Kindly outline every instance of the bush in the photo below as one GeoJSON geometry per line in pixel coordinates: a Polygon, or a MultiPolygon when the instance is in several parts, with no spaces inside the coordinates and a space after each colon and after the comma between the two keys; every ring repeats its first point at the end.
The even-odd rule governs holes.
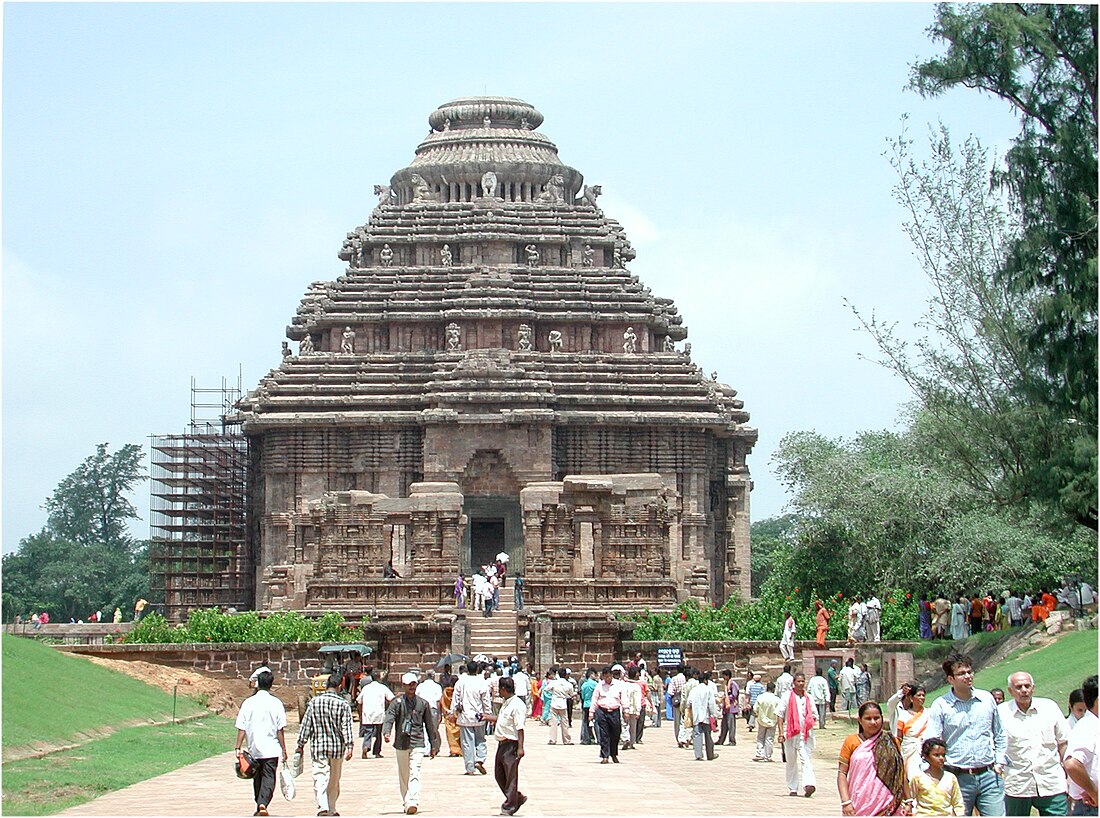
{"type": "Polygon", "coordinates": [[[318,619],[310,619],[297,612],[279,612],[262,618],[254,611],[226,614],[214,609],[192,611],[186,624],[171,626],[160,614],[152,613],[143,618],[122,641],[129,643],[157,643],[246,642],[257,643],[280,642],[351,642],[362,638],[362,628],[348,627],[340,614],[330,611],[318,619]]]}

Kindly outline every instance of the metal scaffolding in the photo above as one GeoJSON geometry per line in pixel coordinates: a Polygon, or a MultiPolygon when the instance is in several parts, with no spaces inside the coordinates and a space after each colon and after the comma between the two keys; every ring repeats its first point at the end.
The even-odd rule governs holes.
{"type": "Polygon", "coordinates": [[[151,436],[151,557],[152,585],[163,593],[165,616],[171,621],[183,621],[193,608],[232,607],[243,610],[253,608],[253,563],[246,536],[246,492],[247,442],[238,425],[224,421],[241,395],[241,376],[233,387],[223,378],[221,388],[199,388],[191,378],[191,423],[183,435],[151,436]]]}

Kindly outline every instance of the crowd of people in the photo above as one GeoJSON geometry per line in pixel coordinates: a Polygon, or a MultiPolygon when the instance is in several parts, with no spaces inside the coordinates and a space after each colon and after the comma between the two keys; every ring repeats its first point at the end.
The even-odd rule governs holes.
{"type": "Polygon", "coordinates": [[[1096,613],[1097,597],[1093,588],[1086,581],[1075,585],[1068,584],[1056,591],[1047,590],[1030,593],[1016,590],[1006,590],[997,595],[993,590],[984,593],[956,594],[952,602],[944,594],[933,598],[926,596],[919,601],[919,633],[921,639],[944,639],[961,640],[978,633],[1005,630],[1032,622],[1045,621],[1054,610],[1070,610],[1096,613]]]}
{"type": "MultiPolygon", "coordinates": [[[[527,800],[518,783],[527,725],[547,725],[547,745],[592,745],[601,764],[619,764],[623,752],[643,750],[646,730],[670,721],[675,747],[691,751],[696,761],[714,761],[719,746],[737,746],[737,722],[743,716],[753,762],[774,763],[778,743],[789,796],[812,797],[819,790],[815,768],[830,762],[815,757],[815,733],[840,718],[837,703],[857,729],[843,741],[836,763],[840,809],[843,815],[1019,815],[1093,815],[1097,815],[1097,678],[1092,676],[1070,696],[1068,716],[1053,701],[1036,696],[1032,676],[1019,671],[1007,679],[1008,694],[974,688],[972,662],[954,651],[942,664],[949,692],[926,707],[926,688],[915,681],[902,685],[884,704],[872,699],[870,669],[851,660],[819,667],[810,679],[789,661],[773,680],[753,671],[740,683],[729,668],[714,672],[685,665],[650,670],[643,656],[576,674],[567,666],[553,666],[540,676],[513,656],[506,661],[484,656],[436,673],[405,672],[395,693],[372,667],[365,668],[353,703],[346,694],[346,676],[333,672],[325,693],[310,700],[297,738],[296,761],[308,744],[318,815],[335,815],[343,764],[354,756],[353,707],[358,711],[362,758],[382,758],[384,745],[393,743],[403,812],[414,815],[420,807],[422,761],[440,754],[445,740],[449,756],[462,758],[462,775],[488,776],[488,737],[495,739],[494,778],[503,795],[500,815],[514,815],[527,800]],[[573,718],[580,711],[580,736],[574,741],[573,718]]],[[[283,706],[269,693],[274,675],[266,665],[252,675],[258,692],[243,704],[238,719],[238,752],[246,747],[256,759],[255,815],[266,815],[273,793],[278,762],[287,760],[283,706]]]]}
{"type": "MultiPolygon", "coordinates": [[[[500,592],[506,587],[507,573],[507,562],[506,555],[501,553],[494,562],[483,565],[469,576],[459,573],[456,578],[453,592],[456,607],[460,609],[477,610],[487,617],[500,608],[500,592]]],[[[513,578],[514,608],[518,611],[523,610],[523,578],[517,573],[513,578]]]]}

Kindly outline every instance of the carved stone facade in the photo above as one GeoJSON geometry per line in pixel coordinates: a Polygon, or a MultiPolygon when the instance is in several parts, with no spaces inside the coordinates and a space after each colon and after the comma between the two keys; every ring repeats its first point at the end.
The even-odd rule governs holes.
{"type": "Polygon", "coordinates": [[[636,256],[620,224],[595,206],[601,189],[561,162],[552,141],[537,131],[544,117],[524,101],[500,97],[472,97],[446,103],[428,117],[432,131],[417,148],[414,162],[374,189],[380,198],[367,223],[349,233],[339,254],[349,267],[336,281],[312,283],[286,332],[299,346],[239,404],[238,417],[250,446],[250,536],[257,567],[257,608],[364,613],[419,611],[426,616],[451,603],[454,577],[506,550],[512,573],[523,573],[529,600],[549,611],[594,612],[668,607],[689,596],[714,603],[749,591],[749,473],[745,461],[758,435],[734,390],[705,375],[676,344],[688,335],[672,299],[654,296],[625,266],[636,256]],[[382,569],[391,559],[401,578],[383,580],[382,569]]]}

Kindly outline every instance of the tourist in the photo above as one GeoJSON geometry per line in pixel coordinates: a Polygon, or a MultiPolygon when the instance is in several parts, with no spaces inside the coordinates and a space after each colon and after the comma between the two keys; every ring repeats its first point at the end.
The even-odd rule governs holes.
{"type": "Polygon", "coordinates": [[[488,685],[481,672],[477,662],[470,660],[467,665],[467,673],[457,680],[449,713],[456,717],[461,733],[460,740],[466,775],[487,774],[484,764],[487,757],[485,726],[482,720],[484,715],[492,713],[488,685]]]}
{"type": "Polygon", "coordinates": [[[932,623],[932,605],[926,597],[926,595],[922,595],[918,604],[919,615],[918,613],[919,637],[923,640],[929,640],[933,638],[932,623]]]}
{"type": "Polygon", "coordinates": [[[793,688],[793,683],[792,666],[789,662],[783,665],[782,673],[775,681],[775,693],[781,699],[785,698],[786,694],[793,688]]]}
{"type": "Polygon", "coordinates": [[[593,730],[594,726],[589,713],[594,692],[598,684],[595,671],[590,668],[585,672],[585,679],[580,688],[580,696],[582,709],[581,716],[581,729],[580,744],[588,746],[596,743],[593,730]]]}
{"type": "Polygon", "coordinates": [[[816,673],[807,683],[806,689],[814,704],[817,714],[817,722],[820,729],[825,729],[826,714],[829,695],[829,686],[819,667],[816,673]]]}
{"type": "Polygon", "coordinates": [[[490,594],[488,609],[490,615],[499,609],[499,596],[502,579],[496,572],[489,578],[490,594]]]}
{"type": "Polygon", "coordinates": [[[542,681],[534,671],[533,667],[529,666],[528,671],[530,683],[531,708],[530,717],[536,719],[541,719],[543,708],[543,702],[541,693],[542,689],[542,681]]]}
{"type": "MultiPolygon", "coordinates": [[[[746,688],[749,696],[747,721],[748,725],[747,730],[753,731],[757,721],[756,712],[756,705],[760,697],[768,689],[762,681],[762,674],[758,673],[752,673],[751,679],[746,688]]],[[[774,684],[769,683],[774,693],[774,684]]]]}
{"type": "Polygon", "coordinates": [[[867,640],[871,642],[877,642],[881,641],[881,622],[882,606],[881,602],[873,592],[866,603],[866,622],[867,640]]]}
{"type": "Polygon", "coordinates": [[[716,744],[721,745],[725,744],[728,736],[730,746],[736,746],[736,727],[737,717],[740,712],[740,686],[732,677],[732,672],[729,668],[721,671],[722,685],[725,694],[722,712],[720,734],[716,744]]]}
{"type": "Polygon", "coordinates": [[[1023,624],[1022,605],[1021,600],[1015,591],[1010,590],[1009,595],[1005,602],[1006,613],[1011,627],[1018,627],[1023,624]]]}
{"type": "Polygon", "coordinates": [[[607,764],[609,759],[615,763],[619,763],[618,755],[622,724],[621,715],[623,704],[624,691],[622,683],[612,679],[612,667],[604,667],[601,671],[601,680],[594,691],[590,708],[590,717],[596,725],[600,749],[601,764],[607,764]]]}
{"type": "Polygon", "coordinates": [[[454,694],[454,683],[444,688],[440,703],[443,726],[448,745],[449,757],[462,757],[460,731],[456,719],[451,713],[451,706],[454,694]]]}
{"type": "Polygon", "coordinates": [[[135,603],[133,620],[136,624],[142,617],[145,609],[149,602],[143,598],[139,598],[135,603]]]}
{"type": "Polygon", "coordinates": [[[553,745],[557,743],[556,739],[560,730],[562,744],[571,745],[570,725],[567,716],[567,701],[574,694],[575,689],[572,683],[566,679],[560,677],[554,667],[547,674],[547,679],[543,687],[543,695],[549,697],[550,724],[551,730],[548,744],[553,745]]]}
{"type": "Polygon", "coordinates": [[[853,708],[858,707],[857,698],[857,683],[860,673],[854,666],[854,658],[848,658],[839,674],[839,687],[845,709],[850,717],[853,708]]]}
{"type": "Polygon", "coordinates": [[[524,755],[524,726],[526,715],[526,706],[517,696],[514,678],[506,677],[499,682],[503,702],[500,712],[495,716],[484,717],[494,723],[494,734],[498,743],[494,764],[494,777],[505,798],[501,806],[501,815],[514,815],[528,798],[519,791],[519,765],[524,755]]]}
{"type": "Polygon", "coordinates": [[[942,663],[946,679],[951,688],[930,706],[929,721],[926,732],[929,738],[942,738],[947,746],[945,769],[957,775],[964,800],[965,814],[970,816],[976,806],[981,815],[1004,815],[1004,789],[1001,777],[1005,764],[1006,740],[995,702],[987,691],[973,688],[972,661],[964,655],[953,651],[942,663]]]}
{"type": "Polygon", "coordinates": [[[465,609],[465,598],[466,592],[464,579],[462,573],[459,571],[454,584],[453,593],[456,603],[456,607],[460,609],[465,609]]]}
{"type": "MultiPolygon", "coordinates": [[[[502,704],[502,700],[499,691],[499,682],[503,677],[503,668],[499,666],[500,662],[493,657],[492,666],[486,669],[485,674],[488,685],[491,708],[491,712],[495,715],[499,710],[502,704]]],[[[493,722],[485,722],[487,736],[492,734],[493,730],[493,722]]]]}
{"type": "Polygon", "coordinates": [[[692,717],[690,706],[690,695],[692,691],[699,683],[699,672],[690,666],[685,669],[686,680],[681,693],[682,702],[680,731],[677,735],[678,746],[685,749],[692,747],[694,727],[694,721],[692,717]]]}
{"type": "Polygon", "coordinates": [[[794,675],[793,687],[786,697],[781,698],[776,710],[778,734],[784,742],[784,753],[786,761],[786,781],[789,795],[797,795],[800,788],[804,790],[805,797],[811,797],[817,788],[812,763],[812,753],[814,745],[813,730],[816,720],[812,699],[806,693],[806,676],[800,672],[794,675]]]}
{"type": "Polygon", "coordinates": [[[269,673],[273,673],[272,669],[268,666],[266,659],[254,670],[248,678],[249,687],[253,689],[258,689],[257,681],[261,673],[265,672],[269,673]]]}
{"type": "Polygon", "coordinates": [[[417,692],[418,696],[428,702],[433,720],[438,727],[441,719],[440,712],[440,705],[443,693],[443,689],[439,683],[435,680],[435,675],[433,671],[428,671],[425,675],[425,680],[418,685],[417,692]]]}
{"type": "MultiPolygon", "coordinates": [[[[633,662],[627,671],[627,679],[624,684],[623,711],[623,717],[625,721],[623,732],[622,750],[635,749],[639,735],[639,722],[642,718],[644,697],[642,687],[639,681],[639,666],[633,662]]],[[[616,667],[622,667],[617,664],[613,669],[613,676],[616,667]]]]}
{"type": "Polygon", "coordinates": [[[518,572],[514,579],[514,609],[517,611],[524,611],[524,598],[523,594],[524,582],[522,577],[518,572]]]}
{"type": "Polygon", "coordinates": [[[860,603],[859,594],[853,596],[848,611],[848,633],[847,644],[851,646],[865,638],[865,634],[863,616],[863,608],[860,603]]]}
{"type": "Polygon", "coordinates": [[[120,607],[116,607],[113,616],[112,621],[114,624],[118,624],[122,622],[123,615],[120,607]]]}
{"type": "Polygon", "coordinates": [[[686,676],[684,672],[684,666],[681,665],[676,668],[676,673],[671,679],[667,687],[672,707],[672,719],[674,728],[673,733],[679,747],[679,736],[681,727],[682,713],[682,694],[683,688],[686,683],[686,676]]]}
{"type": "Polygon", "coordinates": [[[964,596],[960,596],[956,602],[952,605],[951,612],[951,638],[956,641],[964,639],[968,637],[967,612],[970,604],[964,596]]]}
{"type": "Polygon", "coordinates": [[[830,712],[835,712],[836,699],[839,692],[839,669],[837,659],[830,660],[830,665],[826,673],[826,677],[829,687],[829,706],[830,712]]]}
{"type": "Polygon", "coordinates": [[[816,644],[821,648],[825,648],[825,644],[827,637],[829,626],[829,622],[832,616],[832,612],[825,608],[823,601],[819,599],[815,601],[816,644]]]}
{"type": "Polygon", "coordinates": [[[896,735],[897,724],[901,708],[904,703],[908,704],[908,698],[912,683],[903,683],[894,694],[890,696],[886,703],[884,717],[887,722],[889,731],[891,735],[896,735]]]}
{"type": "Polygon", "coordinates": [[[755,724],[757,728],[756,747],[756,755],[753,760],[761,762],[773,762],[772,758],[777,722],[776,712],[781,700],[774,693],[775,688],[774,683],[769,682],[764,691],[757,698],[753,708],[755,724]]]}
{"type": "Polygon", "coordinates": [[[1084,701],[1083,690],[1079,688],[1070,692],[1068,699],[1069,709],[1066,716],[1068,725],[1070,729],[1086,714],[1087,708],[1084,701]]]}
{"type": "Polygon", "coordinates": [[[794,617],[788,610],[785,614],[782,636],[779,645],[780,652],[784,659],[788,661],[793,661],[794,657],[794,639],[797,627],[794,617]]]}
{"type": "Polygon", "coordinates": [[[995,703],[999,706],[1005,702],[1005,693],[1003,689],[997,688],[991,688],[990,693],[995,703]]]}
{"type": "Polygon", "coordinates": [[[704,760],[704,749],[706,760],[715,760],[718,756],[714,749],[712,731],[717,725],[718,710],[713,689],[708,683],[710,680],[709,673],[704,673],[701,683],[697,684],[690,692],[688,705],[692,714],[693,726],[692,743],[695,759],[699,761],[704,760]]]}
{"type": "Polygon", "coordinates": [[[911,683],[903,704],[899,711],[894,733],[901,742],[901,752],[907,766],[907,777],[911,779],[920,770],[926,731],[928,727],[929,711],[925,708],[926,688],[918,683],[911,683]]]}
{"type": "Polygon", "coordinates": [[[1031,594],[1024,592],[1020,592],[1021,608],[1021,625],[1025,624],[1029,621],[1034,621],[1031,614],[1032,602],[1031,594]]]}
{"type": "Polygon", "coordinates": [[[274,676],[268,672],[260,674],[257,680],[258,692],[243,701],[235,724],[237,731],[235,754],[239,756],[246,741],[255,766],[253,785],[256,808],[254,815],[267,816],[269,805],[274,794],[277,766],[280,758],[285,762],[287,758],[284,732],[287,722],[285,708],[279,700],[270,693],[274,676]]]}
{"type": "Polygon", "coordinates": [[[895,738],[884,729],[883,715],[877,702],[869,701],[861,705],[858,712],[859,730],[846,738],[840,749],[837,785],[841,800],[842,814],[851,816],[908,815],[913,804],[909,800],[907,779],[901,753],[895,738]]]}
{"type": "Polygon", "coordinates": [[[382,725],[386,708],[395,696],[388,686],[374,678],[374,669],[368,666],[356,700],[360,708],[360,723],[359,734],[362,739],[362,758],[368,758],[368,749],[373,742],[373,757],[382,758],[382,725]]]}
{"type": "Polygon", "coordinates": [[[552,678],[552,673],[555,677],[557,668],[552,666],[547,672],[543,681],[540,694],[542,702],[541,715],[540,719],[543,725],[549,726],[551,722],[552,712],[552,688],[548,685],[552,678]]]}
{"type": "Polygon", "coordinates": [[[1100,762],[1097,751],[1097,738],[1100,733],[1098,702],[1098,677],[1094,675],[1084,680],[1081,688],[1087,711],[1072,728],[1066,750],[1065,768],[1069,781],[1069,794],[1072,800],[1069,814],[1074,816],[1097,815],[1098,793],[1098,780],[1100,776],[1100,762]]]}
{"type": "Polygon", "coordinates": [[[315,794],[319,816],[338,815],[336,806],[339,795],[343,762],[352,758],[354,747],[351,706],[338,692],[343,679],[336,674],[331,674],[326,682],[325,692],[310,699],[301,723],[297,743],[297,753],[302,754],[307,741],[309,742],[315,794]]]}
{"type": "Polygon", "coordinates": [[[983,619],[985,612],[983,601],[981,597],[975,592],[971,597],[969,604],[969,618],[970,634],[974,635],[983,632],[983,619]]]}
{"type": "Polygon", "coordinates": [[[998,710],[1006,738],[1006,764],[1004,774],[1005,807],[1007,816],[1029,816],[1034,805],[1040,815],[1068,815],[1067,783],[1062,761],[1069,735],[1068,727],[1058,705],[1051,699],[1034,696],[1034,681],[1030,674],[1018,671],[1008,677],[1008,687],[1012,700],[999,705],[998,710]]]}
{"type": "Polygon", "coordinates": [[[946,598],[941,595],[934,600],[933,604],[933,608],[935,616],[933,623],[933,639],[943,639],[948,638],[952,608],[952,604],[946,598]]]}
{"type": "Polygon", "coordinates": [[[870,700],[871,694],[872,681],[868,663],[861,664],[859,673],[856,679],[856,703],[857,707],[870,700]]]}
{"type": "Polygon", "coordinates": [[[515,695],[523,704],[525,708],[525,716],[529,711],[529,707],[528,703],[530,695],[530,677],[519,664],[517,657],[515,663],[515,668],[511,674],[511,678],[514,680],[515,695]]]}
{"type": "Polygon", "coordinates": [[[416,814],[420,798],[420,772],[425,749],[425,734],[430,742],[430,758],[435,758],[440,748],[440,739],[435,723],[431,720],[430,708],[425,700],[416,695],[417,677],[416,672],[407,672],[401,677],[405,695],[395,697],[388,707],[383,725],[383,739],[389,744],[391,730],[395,724],[399,726],[393,743],[397,759],[399,786],[405,814],[416,814]]]}
{"type": "Polygon", "coordinates": [[[934,738],[923,741],[921,755],[927,766],[927,771],[918,771],[909,777],[910,793],[915,803],[913,814],[920,816],[941,816],[945,815],[960,816],[964,814],[964,807],[961,790],[957,779],[952,773],[945,770],[946,744],[940,739],[934,738]]]}
{"type": "Polygon", "coordinates": [[[1008,630],[1009,622],[1007,605],[1008,591],[1004,592],[1004,601],[995,605],[994,618],[994,630],[999,631],[1004,631],[1008,630]]]}
{"type": "Polygon", "coordinates": [[[665,700],[665,682],[661,671],[658,667],[657,673],[653,674],[649,683],[650,708],[651,712],[651,726],[659,728],[661,725],[663,715],[666,709],[665,700]]]}
{"type": "Polygon", "coordinates": [[[575,699],[578,699],[577,684],[569,667],[560,669],[559,678],[567,681],[571,685],[572,693],[566,700],[566,705],[567,723],[571,731],[572,728],[572,719],[575,699]]]}

